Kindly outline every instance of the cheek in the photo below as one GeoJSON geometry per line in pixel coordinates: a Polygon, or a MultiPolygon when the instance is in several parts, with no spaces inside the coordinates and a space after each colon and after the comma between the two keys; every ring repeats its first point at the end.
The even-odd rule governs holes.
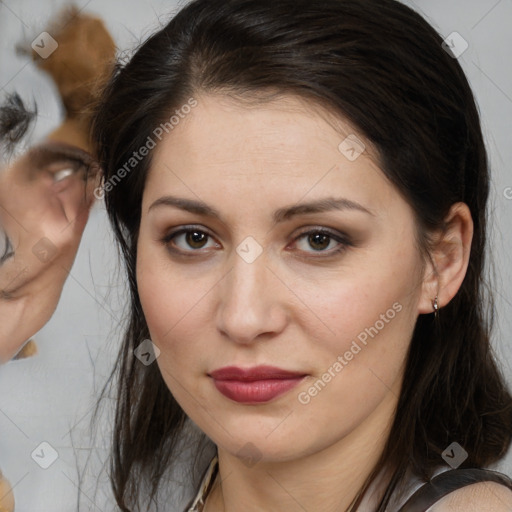
{"type": "Polygon", "coordinates": [[[371,261],[366,265],[348,271],[343,275],[318,280],[302,286],[305,293],[303,299],[309,310],[305,315],[298,316],[296,320],[308,334],[314,345],[314,349],[321,357],[321,361],[328,369],[342,355],[351,367],[374,367],[380,370],[387,366],[389,378],[399,370],[404,358],[416,320],[416,310],[415,306],[419,291],[415,289],[414,283],[419,271],[417,256],[412,248],[392,247],[385,256],[380,252],[381,261],[371,261]],[[318,314],[312,316],[311,310],[318,314]]]}
{"type": "Polygon", "coordinates": [[[392,397],[400,394],[401,376],[414,324],[414,309],[409,302],[410,290],[402,280],[384,280],[381,272],[379,281],[369,273],[345,283],[342,291],[336,288],[326,289],[328,300],[317,299],[316,307],[335,335],[321,336],[317,332],[318,321],[307,326],[303,322],[302,329],[308,331],[309,347],[305,349],[316,372],[297,391],[297,401],[300,405],[302,414],[313,422],[321,415],[325,424],[337,424],[349,430],[374,411],[390,392],[392,397]]]}
{"type": "Polygon", "coordinates": [[[137,271],[137,283],[140,300],[149,331],[151,340],[160,350],[156,363],[169,390],[188,416],[196,417],[198,405],[207,403],[202,384],[204,380],[204,372],[207,367],[206,352],[204,345],[205,313],[206,296],[208,288],[203,281],[172,272],[167,263],[158,259],[151,250],[138,252],[137,271]]]}
{"type": "Polygon", "coordinates": [[[139,296],[152,341],[162,350],[159,358],[166,362],[170,369],[184,367],[193,368],[188,363],[197,365],[198,355],[202,352],[196,348],[201,339],[193,329],[200,329],[204,322],[199,319],[206,304],[206,297],[209,287],[203,280],[190,278],[177,274],[170,269],[166,263],[154,256],[151,251],[142,251],[138,253],[137,266],[137,284],[139,296]]]}

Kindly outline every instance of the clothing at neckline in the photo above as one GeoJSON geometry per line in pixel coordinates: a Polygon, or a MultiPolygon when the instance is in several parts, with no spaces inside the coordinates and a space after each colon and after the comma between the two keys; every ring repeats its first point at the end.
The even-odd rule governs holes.
{"type": "Polygon", "coordinates": [[[203,512],[204,507],[206,499],[210,491],[218,471],[218,457],[216,454],[211,460],[204,476],[203,477],[198,489],[198,491],[192,503],[189,508],[187,508],[185,512],[203,512]]]}
{"type": "MultiPolygon", "coordinates": [[[[396,508],[397,512],[426,512],[437,502],[452,492],[465,486],[484,481],[492,481],[503,485],[512,490],[512,480],[507,475],[493,470],[476,468],[453,469],[449,468],[443,468],[428,482],[424,482],[418,485],[409,493],[406,501],[396,508]]],[[[218,472],[218,455],[216,454],[211,460],[198,488],[195,498],[185,512],[203,512],[206,500],[210,492],[218,472]]]]}

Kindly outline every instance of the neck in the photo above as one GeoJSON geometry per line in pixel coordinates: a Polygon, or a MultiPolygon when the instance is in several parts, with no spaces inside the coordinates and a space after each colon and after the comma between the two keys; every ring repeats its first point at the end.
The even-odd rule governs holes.
{"type": "MultiPolygon", "coordinates": [[[[232,453],[218,447],[219,471],[213,487],[206,502],[205,512],[235,512],[241,510],[248,512],[255,512],[264,510],[268,512],[319,510],[330,512],[348,511],[358,495],[362,487],[379,460],[389,434],[396,405],[396,398],[390,393],[373,413],[347,435],[325,449],[303,455],[292,460],[280,461],[262,459],[250,467],[232,453]]],[[[378,485],[372,485],[371,495],[365,496],[363,502],[366,510],[370,503],[377,504],[384,492],[386,484],[391,474],[390,469],[379,468],[378,485]]]]}

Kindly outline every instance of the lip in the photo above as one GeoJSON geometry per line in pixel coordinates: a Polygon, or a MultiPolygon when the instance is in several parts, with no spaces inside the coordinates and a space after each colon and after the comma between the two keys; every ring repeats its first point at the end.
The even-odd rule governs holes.
{"type": "Polygon", "coordinates": [[[233,366],[225,367],[213,371],[208,374],[213,380],[213,382],[218,391],[228,398],[239,403],[251,404],[268,402],[285,393],[300,383],[307,374],[300,372],[291,371],[271,366],[263,365],[245,369],[233,366]]]}
{"type": "Polygon", "coordinates": [[[224,367],[213,371],[208,374],[216,380],[232,380],[250,382],[259,380],[276,379],[285,379],[301,377],[306,375],[305,373],[286,370],[276,367],[263,365],[247,368],[243,368],[232,366],[224,367]]]}

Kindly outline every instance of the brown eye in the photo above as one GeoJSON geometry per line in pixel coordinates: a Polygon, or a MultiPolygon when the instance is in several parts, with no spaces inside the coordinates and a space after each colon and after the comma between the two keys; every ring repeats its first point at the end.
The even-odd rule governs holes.
{"type": "Polygon", "coordinates": [[[312,248],[316,250],[320,250],[325,249],[329,246],[331,240],[331,236],[321,233],[317,233],[308,235],[308,242],[312,248]]]}
{"type": "Polygon", "coordinates": [[[300,235],[295,239],[295,245],[299,241],[305,240],[307,244],[303,244],[302,248],[299,247],[300,251],[308,253],[320,253],[321,255],[330,256],[342,252],[349,246],[353,245],[346,236],[322,228],[322,229],[311,230],[300,235]],[[314,250],[312,251],[307,249],[309,248],[314,250]],[[329,248],[330,246],[330,250],[325,250],[329,248]]]}
{"type": "Polygon", "coordinates": [[[185,235],[185,240],[188,245],[193,248],[202,248],[208,236],[205,233],[193,230],[195,231],[188,231],[185,235]]]}
{"type": "Polygon", "coordinates": [[[208,248],[207,244],[208,240],[212,238],[209,234],[199,229],[191,227],[192,228],[184,228],[170,233],[161,240],[171,252],[186,255],[191,255],[195,252],[199,253],[201,249],[208,248]]]}

